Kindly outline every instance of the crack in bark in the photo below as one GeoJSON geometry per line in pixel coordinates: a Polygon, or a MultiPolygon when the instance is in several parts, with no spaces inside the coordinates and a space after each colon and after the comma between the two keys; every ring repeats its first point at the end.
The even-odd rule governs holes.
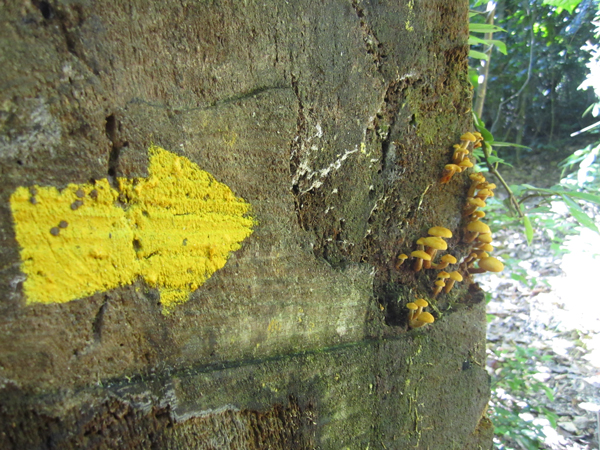
{"type": "Polygon", "coordinates": [[[386,57],[383,46],[377,38],[372,28],[367,21],[365,9],[360,4],[360,0],[353,0],[352,5],[359,20],[367,53],[372,57],[374,65],[379,73],[383,73],[381,68],[386,57]]]}

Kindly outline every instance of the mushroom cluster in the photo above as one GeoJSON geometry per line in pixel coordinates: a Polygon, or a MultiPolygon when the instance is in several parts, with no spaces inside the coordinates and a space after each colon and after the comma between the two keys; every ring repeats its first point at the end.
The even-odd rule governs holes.
{"type": "Polygon", "coordinates": [[[418,273],[423,268],[428,269],[433,267],[441,269],[440,264],[444,264],[444,261],[436,265],[434,261],[438,251],[442,251],[447,250],[447,242],[443,239],[452,237],[452,232],[447,228],[439,226],[429,228],[427,237],[423,237],[417,240],[417,250],[413,251],[410,256],[415,259],[413,270],[418,273]]]}
{"type": "MultiPolygon", "coordinates": [[[[442,255],[438,263],[434,262],[438,252],[447,250],[448,246],[444,239],[451,238],[452,234],[451,230],[440,226],[435,226],[428,229],[428,236],[420,238],[416,241],[417,247],[416,251],[411,252],[410,257],[414,258],[413,271],[418,272],[424,269],[435,269],[440,271],[438,278],[434,283],[433,296],[437,296],[443,290],[448,294],[456,281],[462,281],[463,278],[458,271],[446,272],[445,270],[449,265],[458,263],[456,258],[450,254],[446,254],[442,255]]],[[[400,267],[408,257],[405,253],[399,255],[395,265],[396,269],[400,267]]]]}
{"type": "Polygon", "coordinates": [[[418,328],[427,324],[434,322],[434,318],[432,314],[426,311],[422,310],[430,305],[426,300],[422,299],[418,299],[413,302],[409,303],[406,305],[409,310],[408,317],[409,328],[418,328]]]}
{"type": "Polygon", "coordinates": [[[455,150],[453,154],[452,163],[445,165],[440,182],[444,184],[448,183],[455,173],[459,173],[469,168],[473,167],[473,163],[468,159],[469,150],[469,146],[471,146],[471,150],[480,147],[483,139],[482,135],[477,132],[467,132],[460,137],[460,144],[455,144],[454,147],[455,150]]]}
{"type": "Polygon", "coordinates": [[[499,272],[503,270],[504,266],[499,260],[489,255],[493,248],[491,244],[492,239],[490,227],[480,220],[485,217],[485,213],[477,208],[484,208],[486,198],[494,196],[493,191],[497,186],[493,183],[487,183],[485,177],[480,173],[474,173],[469,176],[471,180],[471,185],[467,194],[467,202],[464,209],[464,214],[468,219],[468,221],[463,238],[463,242],[473,245],[471,251],[465,258],[461,264],[468,273],[473,274],[487,272],[499,272]],[[478,262],[478,268],[473,268],[475,262],[478,262]]]}

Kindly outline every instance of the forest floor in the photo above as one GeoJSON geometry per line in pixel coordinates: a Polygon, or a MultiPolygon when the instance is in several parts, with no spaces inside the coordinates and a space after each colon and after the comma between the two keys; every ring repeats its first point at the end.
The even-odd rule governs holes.
{"type": "MultiPolygon", "coordinates": [[[[589,450],[599,448],[600,370],[600,295],[596,283],[600,284],[600,236],[588,229],[578,229],[579,234],[566,236],[558,253],[550,248],[551,240],[547,234],[537,230],[533,243],[528,246],[522,229],[503,228],[494,233],[495,256],[499,256],[509,264],[502,274],[478,275],[476,280],[488,295],[488,353],[487,368],[492,378],[492,410],[490,414],[496,425],[510,431],[496,434],[495,447],[502,450],[529,448],[589,450]]],[[[543,177],[536,184],[535,170],[529,168],[522,174],[527,181],[515,179],[513,183],[526,182],[540,186],[551,184],[546,161],[537,172],[543,177]]],[[[566,223],[572,221],[567,212],[558,210],[559,222],[566,223]]]]}

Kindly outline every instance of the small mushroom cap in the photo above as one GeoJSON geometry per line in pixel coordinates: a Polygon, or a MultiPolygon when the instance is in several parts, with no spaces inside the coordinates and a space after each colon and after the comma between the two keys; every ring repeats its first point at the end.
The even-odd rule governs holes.
{"type": "Polygon", "coordinates": [[[458,261],[457,260],[453,255],[447,254],[443,256],[442,256],[441,260],[450,264],[454,264],[458,261]]]}
{"type": "Polygon", "coordinates": [[[467,201],[470,205],[474,205],[478,207],[482,207],[486,206],[486,203],[481,199],[477,197],[473,198],[469,198],[467,201]]]}
{"type": "Polygon", "coordinates": [[[463,281],[463,278],[461,274],[457,271],[452,271],[454,272],[450,272],[449,275],[450,279],[460,282],[463,281]]]}
{"type": "Polygon", "coordinates": [[[411,257],[418,258],[428,261],[432,260],[431,259],[431,256],[425,252],[423,251],[418,250],[416,251],[411,252],[411,257]]]}
{"type": "Polygon", "coordinates": [[[470,161],[471,160],[465,159],[459,163],[458,166],[462,168],[460,169],[470,168],[474,166],[472,162],[470,161]]]}
{"type": "Polygon", "coordinates": [[[444,287],[445,285],[445,284],[444,280],[439,279],[437,280],[436,280],[434,284],[439,287],[444,287]]]}
{"type": "Polygon", "coordinates": [[[470,222],[467,226],[467,230],[471,232],[484,233],[490,233],[491,231],[488,225],[480,221],[472,221],[474,222],[470,222]]]}
{"type": "Polygon", "coordinates": [[[479,267],[487,271],[492,272],[501,272],[504,268],[504,264],[496,258],[492,257],[482,258],[479,262],[479,267]]]}
{"type": "Polygon", "coordinates": [[[414,303],[418,306],[424,308],[428,306],[429,304],[426,300],[422,299],[416,299],[414,303]]]}
{"type": "Polygon", "coordinates": [[[479,249],[485,251],[485,252],[489,252],[493,251],[494,247],[490,244],[488,243],[482,244],[484,245],[479,246],[479,249]]]}
{"type": "Polygon", "coordinates": [[[472,213],[472,216],[474,216],[478,218],[482,218],[486,215],[484,211],[477,210],[472,213]]]}
{"type": "Polygon", "coordinates": [[[460,139],[460,140],[465,141],[475,142],[477,140],[475,136],[471,133],[469,132],[467,132],[461,136],[460,139]]]}
{"type": "Polygon", "coordinates": [[[415,303],[411,302],[406,305],[406,307],[410,310],[417,310],[418,308],[418,307],[415,303]]]}
{"type": "Polygon", "coordinates": [[[449,273],[445,271],[442,271],[436,276],[441,279],[444,278],[449,278],[450,276],[450,274],[449,273]]]}
{"type": "Polygon", "coordinates": [[[478,198],[480,196],[491,196],[493,194],[491,190],[487,189],[481,189],[477,194],[478,198]]]}
{"type": "Polygon", "coordinates": [[[415,319],[418,321],[426,323],[433,323],[435,319],[434,318],[432,314],[428,312],[423,312],[415,319]]]}
{"type": "Polygon", "coordinates": [[[495,183],[490,183],[487,185],[487,189],[492,190],[496,188],[497,187],[495,183]]]}
{"type": "Polygon", "coordinates": [[[428,247],[438,250],[446,250],[447,248],[447,244],[442,238],[435,236],[430,236],[432,237],[423,238],[424,244],[428,247]]]}
{"type": "Polygon", "coordinates": [[[444,227],[438,226],[434,226],[436,227],[431,227],[428,231],[428,235],[435,236],[445,238],[452,238],[452,231],[444,227]]]}
{"type": "Polygon", "coordinates": [[[493,240],[492,239],[491,233],[481,233],[477,238],[478,241],[484,243],[489,243],[493,240]]]}
{"type": "Polygon", "coordinates": [[[405,254],[403,253],[399,255],[398,254],[398,259],[403,260],[405,260],[409,257],[405,254]]]}
{"type": "Polygon", "coordinates": [[[443,167],[447,170],[453,172],[459,172],[462,170],[461,167],[455,164],[447,164],[443,167]]]}
{"type": "Polygon", "coordinates": [[[425,245],[423,239],[425,238],[420,238],[416,241],[417,245],[425,245]]]}
{"type": "Polygon", "coordinates": [[[482,259],[490,257],[488,256],[490,255],[486,252],[484,251],[477,253],[477,259],[482,259]]]}
{"type": "Polygon", "coordinates": [[[480,182],[480,183],[485,181],[485,177],[480,173],[473,173],[469,175],[469,177],[472,181],[476,181],[480,182]]]}

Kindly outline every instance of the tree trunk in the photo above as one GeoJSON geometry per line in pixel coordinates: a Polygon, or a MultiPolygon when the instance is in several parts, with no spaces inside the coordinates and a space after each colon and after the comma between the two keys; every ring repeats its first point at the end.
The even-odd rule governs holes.
{"type": "Polygon", "coordinates": [[[469,179],[460,173],[444,186],[438,181],[460,135],[470,129],[471,92],[467,78],[467,1],[178,1],[2,1],[0,169],[1,176],[0,367],[0,449],[113,449],[170,448],[194,449],[490,448],[493,429],[485,415],[490,387],[485,368],[485,313],[482,293],[470,278],[433,300],[434,269],[414,273],[409,262],[396,268],[396,255],[416,250],[415,241],[437,224],[454,230],[448,250],[459,259],[469,251],[461,241],[461,214],[469,179]],[[405,305],[421,296],[432,301],[435,323],[409,331],[405,305]]]}

